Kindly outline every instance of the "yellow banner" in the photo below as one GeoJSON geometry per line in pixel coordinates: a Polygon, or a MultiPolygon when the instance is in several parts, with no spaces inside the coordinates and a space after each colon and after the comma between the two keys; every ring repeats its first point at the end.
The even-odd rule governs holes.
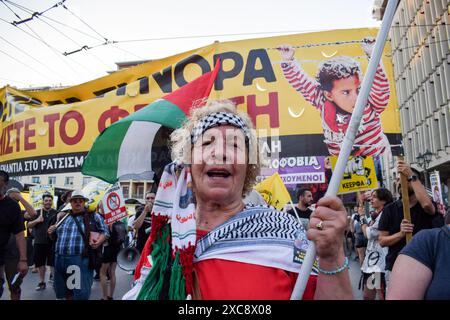
{"type": "Polygon", "coordinates": [[[260,193],[268,205],[275,207],[278,210],[282,210],[287,203],[291,201],[290,195],[285,186],[279,174],[275,173],[256,185],[254,189],[260,193]]]}
{"type": "MultiPolygon", "coordinates": [[[[374,161],[372,157],[357,156],[355,157],[349,157],[345,171],[339,189],[338,194],[342,194],[347,193],[358,191],[378,188],[378,183],[375,168],[374,161]]],[[[330,160],[332,167],[333,171],[337,162],[337,156],[331,156],[330,160]]]]}
{"type": "MultiPolygon", "coordinates": [[[[329,155],[330,145],[323,140],[340,139],[339,132],[346,129],[339,123],[342,115],[331,116],[325,104],[320,107],[311,102],[311,97],[306,97],[283,71],[283,56],[277,48],[285,44],[291,45],[295,51],[294,56],[303,72],[314,80],[324,61],[340,56],[350,57],[360,65],[360,70],[363,75],[368,64],[362,39],[376,36],[378,29],[352,29],[245,40],[213,44],[166,58],[141,64],[80,85],[63,89],[40,91],[28,91],[7,87],[0,89],[0,169],[6,170],[12,175],[22,175],[79,171],[83,161],[93,142],[104,128],[191,81],[212,69],[216,60],[220,57],[222,65],[210,97],[214,99],[225,98],[232,99],[238,107],[250,115],[257,128],[267,130],[261,136],[279,135],[279,145],[268,145],[285,157],[329,155]],[[331,130],[325,120],[335,122],[336,128],[331,130]]],[[[396,105],[395,84],[390,56],[391,50],[388,42],[384,48],[382,66],[389,82],[387,105],[377,109],[375,121],[381,122],[382,130],[392,144],[398,144],[401,138],[399,117],[396,105]]],[[[330,103],[339,100],[331,98],[330,103]]]]}
{"type": "Polygon", "coordinates": [[[43,201],[42,197],[44,193],[49,193],[54,197],[55,191],[53,186],[47,185],[37,185],[29,188],[29,193],[30,203],[33,207],[35,209],[41,209],[43,206],[43,201]]]}

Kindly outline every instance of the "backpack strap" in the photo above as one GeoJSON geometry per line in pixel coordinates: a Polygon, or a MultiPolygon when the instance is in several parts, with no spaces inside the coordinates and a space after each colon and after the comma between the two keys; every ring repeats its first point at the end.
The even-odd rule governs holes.
{"type": "Polygon", "coordinates": [[[79,221],[72,215],[71,216],[75,223],[79,232],[81,235],[84,241],[85,245],[84,251],[83,255],[87,255],[87,251],[89,246],[89,241],[87,237],[85,232],[83,230],[81,226],[79,221]]]}

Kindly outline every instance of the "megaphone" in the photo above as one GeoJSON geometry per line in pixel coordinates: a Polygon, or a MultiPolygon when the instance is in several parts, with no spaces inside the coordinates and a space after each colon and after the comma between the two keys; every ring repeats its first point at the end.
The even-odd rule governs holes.
{"type": "Polygon", "coordinates": [[[122,269],[126,271],[131,271],[135,270],[136,267],[140,257],[140,253],[135,247],[131,246],[130,246],[120,250],[117,257],[117,265],[122,269]]]}

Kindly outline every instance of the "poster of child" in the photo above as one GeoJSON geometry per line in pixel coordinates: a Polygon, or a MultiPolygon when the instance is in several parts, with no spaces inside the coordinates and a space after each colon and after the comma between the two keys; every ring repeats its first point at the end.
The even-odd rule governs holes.
{"type": "MultiPolygon", "coordinates": [[[[321,62],[318,67],[318,71],[315,79],[302,70],[300,63],[294,58],[295,50],[292,45],[282,45],[277,48],[283,60],[281,65],[284,77],[294,89],[300,93],[304,99],[319,110],[324,134],[324,141],[327,146],[330,155],[338,155],[354,109],[362,80],[362,73],[360,65],[354,58],[347,56],[338,56],[321,62]]],[[[381,62],[377,69],[372,87],[363,114],[362,121],[357,134],[352,152],[352,156],[378,156],[386,152],[390,152],[389,142],[382,128],[380,116],[387,106],[390,98],[390,91],[389,82],[381,62]]],[[[365,37],[360,43],[367,57],[371,56],[375,42],[374,38],[365,37]]]]}

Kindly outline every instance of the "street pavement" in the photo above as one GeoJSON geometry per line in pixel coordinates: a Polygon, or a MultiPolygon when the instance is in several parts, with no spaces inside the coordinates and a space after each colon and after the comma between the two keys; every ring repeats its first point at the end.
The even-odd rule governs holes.
{"type": "MultiPolygon", "coordinates": [[[[32,273],[30,269],[22,284],[22,300],[55,300],[56,298],[52,285],[48,280],[49,275],[47,271],[47,288],[37,292],[35,288],[39,282],[39,278],[38,273],[32,273]]],[[[125,293],[131,288],[132,280],[132,275],[130,275],[118,267],[116,269],[116,287],[114,295],[114,300],[120,300],[125,293]]],[[[359,262],[354,260],[354,254],[349,258],[350,272],[350,278],[355,299],[362,300],[362,291],[358,290],[358,286],[360,275],[359,262]]],[[[94,281],[90,300],[97,300],[101,299],[102,295],[100,283],[99,281],[94,281]]],[[[3,295],[0,300],[9,300],[9,292],[5,283],[5,289],[3,295]]]]}
{"type": "MultiPolygon", "coordinates": [[[[38,273],[31,273],[31,267],[21,286],[22,291],[21,300],[56,300],[55,293],[51,282],[48,282],[49,272],[46,273],[47,287],[45,290],[37,291],[35,289],[39,281],[38,273]]],[[[116,286],[113,298],[120,301],[122,297],[131,287],[133,276],[128,274],[117,266],[116,271],[116,286]]],[[[102,292],[100,282],[94,280],[92,288],[90,300],[100,300],[102,297],[102,292]]],[[[9,292],[5,283],[4,292],[0,300],[9,300],[9,292]]]]}

